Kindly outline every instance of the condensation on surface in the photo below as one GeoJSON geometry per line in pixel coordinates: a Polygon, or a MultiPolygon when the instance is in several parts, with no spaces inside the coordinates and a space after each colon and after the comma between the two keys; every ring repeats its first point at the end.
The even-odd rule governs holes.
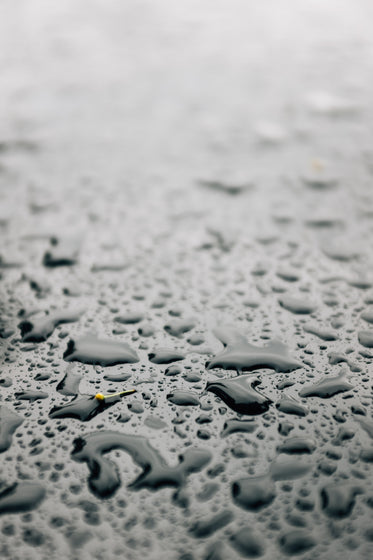
{"type": "Polygon", "coordinates": [[[373,232],[372,67],[372,6],[368,0],[184,1],[50,0],[3,0],[0,4],[0,530],[0,557],[15,560],[93,559],[210,560],[247,558],[369,560],[373,555],[373,433],[372,410],[373,306],[372,236],[373,232]]]}

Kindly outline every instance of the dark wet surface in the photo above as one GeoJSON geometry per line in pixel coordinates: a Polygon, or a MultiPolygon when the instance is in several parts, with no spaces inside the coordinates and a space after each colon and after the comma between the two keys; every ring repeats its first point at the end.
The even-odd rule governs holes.
{"type": "Polygon", "coordinates": [[[0,4],[0,461],[0,558],[31,560],[47,559],[206,560],[249,558],[273,559],[370,560],[373,556],[373,421],[372,417],[373,311],[373,160],[372,137],[373,6],[367,1],[307,0],[154,2],[5,0],[0,4]],[[113,393],[134,388],[136,393],[118,396],[113,393]]]}

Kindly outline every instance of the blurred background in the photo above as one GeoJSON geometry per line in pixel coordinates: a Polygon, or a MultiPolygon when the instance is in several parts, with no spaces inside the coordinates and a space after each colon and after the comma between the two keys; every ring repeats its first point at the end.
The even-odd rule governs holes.
{"type": "MultiPolygon", "coordinates": [[[[330,150],[345,145],[350,143],[339,124],[310,119],[310,112],[337,117],[355,110],[365,109],[364,122],[372,117],[366,106],[372,96],[372,53],[371,30],[372,8],[370,1],[329,0],[286,0],[180,1],[100,1],[68,0],[62,3],[38,0],[13,2],[2,0],[0,6],[1,135],[4,141],[25,137],[44,148],[53,162],[54,174],[89,173],[150,177],[165,172],[180,182],[211,173],[244,173],[254,167],[268,173],[268,159],[253,151],[260,141],[272,143],[309,141],[306,149],[330,150]]],[[[296,170],[297,162],[290,159],[287,164],[296,170]]]]}

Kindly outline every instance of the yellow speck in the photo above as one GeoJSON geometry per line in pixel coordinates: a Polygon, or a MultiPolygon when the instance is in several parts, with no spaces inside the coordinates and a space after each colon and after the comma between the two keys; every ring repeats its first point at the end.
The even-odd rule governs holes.
{"type": "Polygon", "coordinates": [[[315,171],[319,171],[323,170],[324,166],[324,162],[318,159],[315,159],[312,161],[312,165],[315,170],[315,171]]]}
{"type": "Polygon", "coordinates": [[[101,393],[97,393],[95,396],[96,399],[102,401],[111,397],[115,397],[120,396],[132,394],[136,392],[136,389],[132,389],[124,391],[117,393],[112,393],[106,396],[101,393]]]}

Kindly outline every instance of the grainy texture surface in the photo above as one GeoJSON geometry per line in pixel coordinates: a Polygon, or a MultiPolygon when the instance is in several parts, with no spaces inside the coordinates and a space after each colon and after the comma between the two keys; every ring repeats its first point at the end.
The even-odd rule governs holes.
{"type": "Polygon", "coordinates": [[[373,556],[373,432],[372,409],[373,308],[372,234],[373,230],[373,54],[371,1],[224,1],[4,0],[0,1],[0,462],[0,557],[14,560],[43,559],[214,560],[240,557],[367,560],[373,556]],[[94,397],[133,388],[136,394],[100,399],[94,397]]]}

